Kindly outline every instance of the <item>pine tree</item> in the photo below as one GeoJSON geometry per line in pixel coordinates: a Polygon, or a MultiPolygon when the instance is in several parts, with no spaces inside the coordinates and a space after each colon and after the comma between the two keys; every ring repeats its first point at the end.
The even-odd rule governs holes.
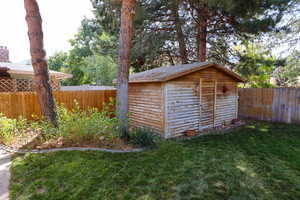
{"type": "MultiPolygon", "coordinates": [[[[166,0],[139,0],[137,3],[136,16],[134,21],[136,36],[133,40],[131,63],[132,69],[137,72],[146,70],[168,64],[187,63],[198,61],[212,61],[220,63],[233,65],[234,60],[237,55],[233,48],[242,41],[254,36],[258,37],[270,31],[278,31],[279,24],[285,11],[292,6],[295,0],[277,0],[263,1],[251,0],[247,1],[241,0],[228,0],[224,1],[214,0],[176,0],[172,1],[166,0]]],[[[116,53],[118,45],[118,36],[120,29],[120,18],[121,8],[117,1],[101,0],[92,0],[94,8],[95,19],[85,21],[83,25],[85,31],[80,33],[84,37],[78,38],[74,41],[81,45],[85,43],[94,55],[98,53],[108,54],[112,57],[117,60],[116,53]],[[108,43],[100,39],[102,34],[108,35],[110,42],[108,43]]]]}
{"type": "Polygon", "coordinates": [[[58,127],[57,115],[55,111],[55,105],[51,87],[50,84],[50,80],[47,62],[46,58],[46,53],[44,49],[43,41],[42,20],[40,13],[38,4],[37,4],[36,0],[24,0],[24,2],[26,13],[26,19],[28,26],[28,35],[30,43],[30,50],[32,63],[34,71],[34,79],[36,90],[38,96],[41,109],[46,119],[50,121],[54,126],[58,127]]]}
{"type": "MultiPolygon", "coordinates": [[[[199,50],[198,56],[200,61],[205,61],[209,49],[206,48],[214,46],[217,41],[218,43],[218,38],[234,38],[234,40],[245,39],[249,35],[256,35],[260,33],[270,32],[276,29],[276,25],[281,21],[284,11],[296,2],[293,0],[278,0],[264,1],[250,0],[246,1],[242,0],[237,0],[233,1],[231,0],[224,1],[204,0],[187,0],[189,7],[189,11],[197,27],[197,46],[199,50]]],[[[213,52],[209,52],[212,59],[215,56],[213,52]]]]}
{"type": "Polygon", "coordinates": [[[132,40],[134,33],[134,27],[133,23],[135,15],[136,0],[122,0],[121,19],[121,23],[120,36],[119,45],[120,43],[119,52],[119,67],[118,71],[117,94],[117,109],[119,122],[119,126],[121,135],[123,139],[128,139],[128,85],[129,71],[131,59],[131,54],[132,40]]]}

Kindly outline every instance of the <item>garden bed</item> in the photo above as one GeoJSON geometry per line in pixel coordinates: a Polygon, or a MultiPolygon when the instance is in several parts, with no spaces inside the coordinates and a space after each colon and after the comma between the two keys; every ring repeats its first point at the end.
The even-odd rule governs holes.
{"type": "Polygon", "coordinates": [[[117,126],[117,120],[111,112],[105,110],[100,112],[94,109],[90,109],[86,111],[82,111],[79,106],[75,106],[75,109],[71,111],[67,110],[64,106],[58,106],[58,113],[59,125],[58,129],[45,120],[39,119],[32,121],[23,118],[15,119],[10,119],[0,114],[0,144],[1,144],[16,151],[21,150],[38,150],[73,147],[111,149],[129,151],[149,144],[153,144],[152,138],[150,132],[140,132],[138,135],[136,132],[132,131],[130,136],[131,140],[126,142],[119,137],[117,126]]]}
{"type": "Polygon", "coordinates": [[[107,139],[103,136],[97,137],[89,137],[91,138],[80,137],[72,139],[61,137],[50,139],[49,140],[45,139],[40,135],[32,134],[29,133],[28,135],[24,135],[15,137],[8,142],[0,142],[0,143],[12,149],[16,150],[33,150],[31,149],[39,150],[52,149],[56,148],[79,147],[84,147],[109,149],[126,150],[131,150],[135,148],[131,145],[126,143],[122,140],[118,138],[111,139],[111,138],[107,139]]]}

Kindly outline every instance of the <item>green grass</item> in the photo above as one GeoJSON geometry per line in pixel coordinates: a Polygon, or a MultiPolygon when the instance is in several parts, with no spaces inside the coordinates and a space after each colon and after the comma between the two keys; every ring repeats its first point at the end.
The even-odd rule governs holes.
{"type": "Polygon", "coordinates": [[[227,199],[260,199],[276,199],[280,200],[289,199],[300,200],[300,126],[278,124],[256,123],[243,128],[238,129],[229,134],[216,136],[205,136],[194,140],[181,142],[169,141],[162,142],[158,148],[141,153],[115,154],[96,152],[62,152],[39,155],[27,155],[23,157],[16,157],[13,162],[12,169],[11,191],[10,195],[11,199],[62,199],[67,200],[72,199],[76,200],[101,199],[142,199],[146,200],[159,199],[202,199],[206,200],[227,199]]]}

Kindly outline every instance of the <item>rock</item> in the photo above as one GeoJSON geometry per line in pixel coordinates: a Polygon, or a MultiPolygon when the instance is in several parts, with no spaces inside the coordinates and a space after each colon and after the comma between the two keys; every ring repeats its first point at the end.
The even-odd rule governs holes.
{"type": "Polygon", "coordinates": [[[45,149],[50,148],[50,144],[47,142],[46,142],[39,146],[40,148],[41,149],[45,149]]]}
{"type": "Polygon", "coordinates": [[[58,142],[55,146],[56,148],[60,148],[64,145],[63,144],[62,142],[58,142]]]}
{"type": "Polygon", "coordinates": [[[102,136],[98,139],[103,140],[106,138],[103,136],[102,136]]]}
{"type": "Polygon", "coordinates": [[[64,138],[63,137],[59,137],[57,141],[56,147],[59,148],[61,148],[64,144],[64,138]]]}

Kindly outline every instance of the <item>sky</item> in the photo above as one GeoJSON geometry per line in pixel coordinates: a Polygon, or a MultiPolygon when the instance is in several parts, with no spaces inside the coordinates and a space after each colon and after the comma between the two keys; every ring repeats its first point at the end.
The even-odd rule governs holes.
{"type": "MultiPolygon", "coordinates": [[[[59,51],[65,51],[70,49],[69,39],[73,38],[74,34],[76,34],[80,26],[81,20],[85,17],[91,18],[93,16],[91,10],[92,8],[90,0],[38,0],[43,21],[44,41],[44,45],[48,57],[59,51]]],[[[7,46],[10,51],[10,61],[15,62],[24,61],[22,60],[30,59],[29,46],[29,41],[27,35],[27,25],[25,19],[24,0],[1,0],[0,13],[0,46],[7,46]]]]}

